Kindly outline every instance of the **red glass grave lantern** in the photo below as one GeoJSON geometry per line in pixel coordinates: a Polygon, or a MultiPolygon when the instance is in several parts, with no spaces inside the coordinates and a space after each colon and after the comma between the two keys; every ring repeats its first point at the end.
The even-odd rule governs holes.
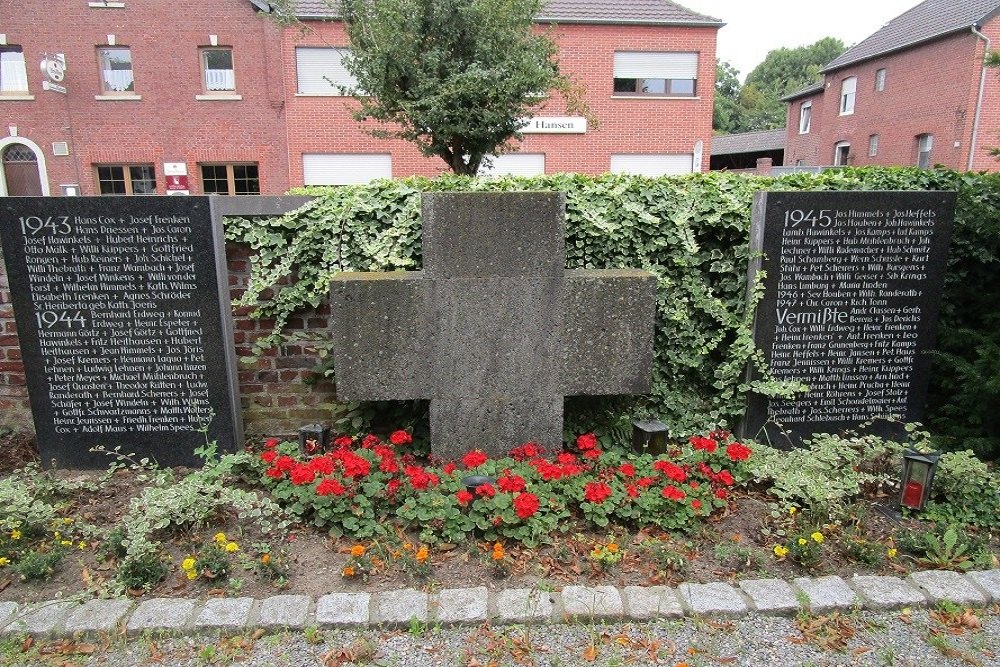
{"type": "Polygon", "coordinates": [[[299,443],[300,451],[303,455],[310,456],[322,454],[326,451],[329,439],[330,428],[319,424],[309,424],[299,428],[299,443]]]}
{"type": "Polygon", "coordinates": [[[904,455],[900,502],[900,506],[919,511],[924,508],[929,497],[933,479],[940,456],[940,452],[921,452],[914,450],[905,450],[904,455]]]}

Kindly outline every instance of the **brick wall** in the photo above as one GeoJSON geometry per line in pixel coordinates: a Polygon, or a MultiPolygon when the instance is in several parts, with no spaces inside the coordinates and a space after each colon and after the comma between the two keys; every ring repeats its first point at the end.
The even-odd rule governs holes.
{"type": "MultiPolygon", "coordinates": [[[[930,162],[962,170],[967,169],[983,53],[982,43],[970,32],[963,32],[913,49],[849,66],[825,76],[826,89],[821,93],[794,101],[789,105],[785,164],[794,165],[798,159],[808,166],[833,164],[835,144],[844,140],[851,143],[851,165],[917,165],[917,135],[928,133],[935,137],[930,162]],[[841,81],[852,76],[857,77],[855,113],[840,116],[841,81]],[[812,127],[808,134],[798,134],[800,103],[811,99],[813,103],[812,127]],[[887,69],[884,91],[875,91],[876,70],[887,69]],[[877,156],[869,156],[869,139],[872,134],[879,134],[877,156]]],[[[987,73],[989,84],[976,154],[976,169],[997,169],[996,163],[983,159],[988,136],[1000,134],[1000,71],[987,73]]],[[[995,19],[988,26],[1000,38],[995,19]]]]}
{"type": "MultiPolygon", "coordinates": [[[[527,135],[519,151],[526,153],[544,153],[546,173],[565,171],[598,174],[608,171],[611,153],[692,154],[696,140],[703,141],[702,170],[708,171],[712,132],[712,108],[714,96],[716,28],[583,25],[563,24],[554,29],[562,71],[586,89],[585,100],[601,126],[584,134],[549,135],[527,135]],[[612,96],[614,50],[699,52],[698,98],[628,98],[612,96]]],[[[410,143],[372,138],[349,114],[358,106],[352,97],[297,97],[295,47],[345,47],[349,44],[342,23],[309,22],[306,33],[295,27],[285,30],[282,52],[286,100],[290,182],[295,185],[303,184],[302,161],[303,153],[391,153],[393,176],[420,175],[432,176],[448,170],[442,159],[423,157],[410,143]]],[[[567,113],[560,99],[550,98],[535,115],[559,116],[567,113]]]]}
{"type": "Polygon", "coordinates": [[[8,134],[7,126],[17,126],[17,134],[32,141],[44,150],[51,192],[58,195],[60,184],[79,183],[83,194],[96,194],[95,163],[155,163],[158,191],[164,193],[163,162],[186,162],[192,194],[201,194],[198,162],[258,162],[262,192],[280,194],[288,189],[287,153],[284,146],[283,95],[277,63],[266,55],[279,51],[281,29],[256,14],[247,0],[124,0],[125,8],[89,8],[85,0],[68,3],[25,2],[4,15],[0,27],[9,44],[23,47],[31,100],[0,100],[0,140],[8,134]],[[131,48],[136,93],[142,100],[98,101],[101,90],[97,48],[108,45],[108,35],[113,33],[117,45],[131,48]],[[210,35],[217,35],[219,46],[232,47],[238,100],[196,101],[203,90],[199,47],[210,46],[210,35]],[[65,53],[67,95],[42,90],[39,64],[44,53],[65,53]],[[52,142],[70,142],[70,155],[62,158],[52,154],[52,142]]]}

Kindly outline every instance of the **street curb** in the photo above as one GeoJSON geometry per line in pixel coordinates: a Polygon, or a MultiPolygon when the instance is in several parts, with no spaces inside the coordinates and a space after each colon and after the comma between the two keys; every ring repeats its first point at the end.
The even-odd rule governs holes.
{"type": "Polygon", "coordinates": [[[282,594],[259,600],[248,598],[150,598],[134,604],[130,599],[106,600],[59,599],[17,606],[0,601],[0,636],[28,635],[51,638],[92,635],[109,631],[111,622],[131,635],[147,633],[182,635],[209,632],[235,633],[257,629],[301,629],[311,626],[353,628],[406,626],[412,618],[421,624],[458,625],[521,623],[558,623],[574,621],[649,620],[699,616],[789,615],[804,611],[814,613],[851,609],[886,610],[904,606],[925,607],[946,600],[975,607],[1000,602],[1000,570],[960,573],[932,570],[912,573],[906,578],[872,576],[796,578],[790,582],[774,579],[739,582],[685,583],[678,586],[626,587],[566,585],[560,593],[534,589],[443,589],[431,595],[411,589],[377,592],[341,592],[316,597],[282,594]],[[955,592],[954,600],[943,590],[955,592]]]}

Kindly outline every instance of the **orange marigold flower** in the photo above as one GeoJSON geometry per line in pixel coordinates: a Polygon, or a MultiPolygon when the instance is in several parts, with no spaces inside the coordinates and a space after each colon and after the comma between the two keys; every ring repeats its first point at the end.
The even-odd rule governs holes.
{"type": "Polygon", "coordinates": [[[265,565],[267,565],[270,563],[271,557],[269,553],[266,553],[261,556],[261,563],[265,565]]]}
{"type": "Polygon", "coordinates": [[[356,572],[355,568],[352,566],[345,566],[342,571],[342,576],[346,577],[350,577],[355,576],[356,572]]]}
{"type": "Polygon", "coordinates": [[[504,558],[505,554],[503,546],[498,542],[494,544],[492,554],[492,559],[496,561],[500,561],[504,558]]]}
{"type": "Polygon", "coordinates": [[[351,556],[356,557],[360,557],[364,555],[367,549],[361,544],[357,544],[351,547],[350,552],[351,556]]]}
{"type": "Polygon", "coordinates": [[[422,545],[418,550],[415,555],[417,562],[421,563],[427,560],[429,553],[428,547],[426,545],[422,545]]]}
{"type": "Polygon", "coordinates": [[[616,553],[619,551],[619,547],[616,543],[612,542],[613,543],[609,543],[606,547],[606,550],[610,553],[616,553]]]}

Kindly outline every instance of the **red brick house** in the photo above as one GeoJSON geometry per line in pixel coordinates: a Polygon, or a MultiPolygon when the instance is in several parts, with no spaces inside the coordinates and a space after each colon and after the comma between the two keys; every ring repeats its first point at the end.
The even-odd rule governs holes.
{"type": "MultiPolygon", "coordinates": [[[[281,28],[262,14],[271,8],[265,0],[85,0],[57,4],[25,0],[0,23],[0,196],[38,194],[279,194],[296,185],[366,181],[372,177],[440,174],[445,163],[422,157],[410,144],[372,138],[349,116],[355,102],[329,83],[346,77],[339,58],[347,44],[343,28],[322,0],[300,0],[296,7],[305,27],[281,28]]],[[[722,23],[663,0],[551,0],[536,20],[541,28],[554,25],[562,69],[587,88],[586,99],[601,128],[587,127],[584,119],[568,117],[558,100],[547,100],[529,127],[520,152],[496,160],[495,172],[525,173],[630,171],[653,174],[707,170],[710,151],[716,35],[722,23]]]]}
{"type": "MultiPolygon", "coordinates": [[[[519,151],[494,160],[494,173],[534,174],[560,172],[600,173],[622,171],[653,175],[707,170],[711,146],[717,30],[723,25],[718,20],[695,13],[666,0],[551,0],[536,18],[541,30],[553,26],[561,69],[586,89],[585,99],[600,128],[589,127],[583,117],[569,118],[560,100],[547,99],[527,128],[519,151]]],[[[292,183],[329,184],[359,181],[378,176],[435,175],[447,167],[441,160],[424,158],[410,143],[374,139],[349,116],[356,105],[353,99],[341,96],[334,84],[349,86],[352,80],[339,61],[348,44],[343,26],[325,0],[298,0],[296,7],[307,32],[295,27],[286,29],[282,55],[286,98],[290,179],[292,183]]]]}
{"type": "Polygon", "coordinates": [[[990,148],[1000,145],[1000,71],[984,67],[984,59],[989,50],[1000,48],[1000,0],[927,0],[894,19],[824,67],[822,81],[784,98],[789,101],[785,165],[942,165],[961,170],[996,170],[999,163],[989,153],[990,148]]]}

